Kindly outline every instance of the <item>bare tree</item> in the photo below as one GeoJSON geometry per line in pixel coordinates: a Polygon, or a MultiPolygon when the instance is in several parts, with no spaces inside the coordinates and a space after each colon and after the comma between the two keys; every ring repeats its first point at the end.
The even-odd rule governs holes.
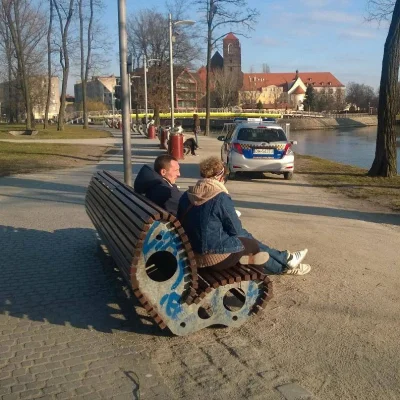
{"type": "Polygon", "coordinates": [[[90,8],[88,25],[87,30],[87,54],[85,58],[84,31],[84,21],[83,4],[84,0],[78,0],[80,33],[80,53],[81,73],[82,95],[83,117],[84,122],[83,124],[83,128],[86,129],[88,128],[88,119],[87,96],[86,92],[87,88],[87,84],[89,69],[91,53],[92,35],[92,31],[94,11],[93,0],[89,0],[89,8],[90,8]]]}
{"type": "Polygon", "coordinates": [[[256,108],[257,102],[260,96],[260,91],[257,87],[256,82],[251,82],[250,87],[245,90],[240,91],[240,102],[242,107],[245,108],[255,109],[256,108]]]}
{"type": "Polygon", "coordinates": [[[1,7],[0,14],[0,47],[2,55],[0,59],[2,61],[2,65],[6,71],[6,79],[7,83],[4,88],[7,92],[7,96],[8,100],[7,103],[2,105],[6,112],[7,120],[11,123],[15,122],[15,119],[17,114],[16,105],[16,101],[13,101],[14,98],[11,93],[12,87],[13,73],[13,69],[15,70],[14,64],[13,49],[11,36],[3,10],[1,7]]]}
{"type": "Polygon", "coordinates": [[[62,70],[62,85],[60,107],[58,119],[58,130],[60,131],[64,130],[64,121],[66,98],[66,93],[70,68],[70,62],[68,42],[70,26],[74,12],[74,0],[53,0],[59,23],[60,35],[61,42],[59,45],[59,51],[60,63],[62,70]]]}
{"type": "Polygon", "coordinates": [[[380,21],[390,19],[393,13],[395,2],[395,0],[368,0],[368,7],[369,15],[367,19],[368,21],[376,20],[380,21]]]}
{"type": "Polygon", "coordinates": [[[265,73],[270,73],[271,71],[270,72],[270,67],[267,63],[263,63],[262,66],[262,72],[265,73]]]}
{"type": "Polygon", "coordinates": [[[346,89],[346,101],[351,104],[355,105],[363,110],[367,110],[370,105],[375,101],[376,95],[374,91],[373,87],[363,84],[353,82],[349,82],[346,89]]]}
{"type": "Polygon", "coordinates": [[[214,93],[217,101],[218,107],[226,108],[227,107],[232,106],[235,100],[236,88],[236,76],[222,69],[215,69],[212,73],[212,80],[214,89],[214,93]]]}
{"type": "Polygon", "coordinates": [[[52,67],[52,50],[51,41],[52,29],[54,9],[53,4],[53,0],[49,0],[49,22],[47,34],[47,96],[45,110],[44,129],[48,129],[48,120],[50,104],[51,95],[52,67]]]}
{"type": "MultiPolygon", "coordinates": [[[[373,163],[368,173],[369,176],[394,177],[397,173],[397,154],[395,124],[397,111],[398,85],[398,80],[400,60],[400,0],[396,0],[392,14],[392,18],[384,49],[379,96],[378,117],[378,127],[375,156],[373,163]]],[[[380,2],[372,2],[377,3],[382,7],[381,18],[386,18],[388,15],[389,2],[384,0],[380,2]]]]}
{"type": "MultiPolygon", "coordinates": [[[[143,10],[130,17],[127,25],[128,31],[128,40],[129,48],[134,57],[135,66],[138,74],[142,74],[144,70],[137,68],[141,67],[141,62],[143,55],[148,60],[153,59],[158,60],[149,67],[148,80],[148,101],[154,110],[154,119],[159,123],[159,113],[162,108],[168,108],[170,95],[169,89],[170,85],[170,76],[168,67],[169,63],[169,28],[167,16],[153,9],[149,10],[143,10]]],[[[199,52],[199,48],[193,44],[185,30],[180,30],[179,35],[175,35],[174,50],[174,63],[176,66],[175,70],[182,70],[182,66],[186,66],[190,65],[192,61],[198,57],[199,52]]],[[[174,10],[177,14],[173,14],[173,20],[183,19],[178,8],[174,10]]]]}
{"type": "MultiPolygon", "coordinates": [[[[206,129],[205,134],[208,135],[210,131],[210,117],[211,95],[211,55],[217,41],[226,35],[228,32],[221,34],[223,29],[228,26],[230,32],[233,27],[240,29],[251,30],[258,14],[257,10],[248,8],[246,0],[196,0],[195,3],[199,6],[199,11],[203,16],[205,24],[207,28],[207,56],[206,89],[206,129]]],[[[234,34],[241,34],[239,31],[234,34]]]]}
{"type": "Polygon", "coordinates": [[[14,55],[17,63],[17,79],[21,89],[26,116],[26,129],[32,129],[34,124],[33,109],[31,98],[30,79],[32,68],[38,60],[38,51],[39,45],[45,35],[46,29],[44,22],[44,16],[40,7],[39,7],[30,0],[1,0],[0,6],[3,17],[9,31],[10,37],[12,42],[14,55]]]}
{"type": "Polygon", "coordinates": [[[84,122],[83,126],[84,130],[88,128],[88,111],[93,111],[88,109],[87,104],[87,84],[90,72],[94,70],[102,70],[104,65],[109,61],[106,55],[109,54],[110,44],[110,40],[106,35],[106,31],[101,25],[99,20],[104,6],[102,0],[77,0],[78,4],[79,23],[80,61],[80,76],[82,88],[82,96],[83,118],[84,122]]]}

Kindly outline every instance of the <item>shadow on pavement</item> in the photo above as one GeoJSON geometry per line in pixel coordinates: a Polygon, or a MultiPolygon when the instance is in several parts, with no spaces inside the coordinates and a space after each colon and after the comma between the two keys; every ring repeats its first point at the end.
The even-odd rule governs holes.
{"type": "Polygon", "coordinates": [[[297,205],[278,204],[235,200],[234,203],[237,208],[260,209],[265,210],[292,213],[310,215],[359,220],[376,223],[382,223],[394,225],[400,225],[400,215],[391,214],[367,212],[352,210],[345,210],[333,208],[329,208],[309,206],[297,205]]]}
{"type": "Polygon", "coordinates": [[[136,299],[127,288],[120,274],[110,262],[105,262],[99,248],[99,240],[94,230],[81,228],[63,229],[51,232],[0,225],[0,241],[2,248],[0,255],[0,313],[23,319],[27,318],[34,321],[46,321],[53,324],[66,325],[84,329],[92,329],[110,334],[114,330],[133,332],[149,335],[170,336],[169,331],[161,331],[148,316],[140,316],[135,311],[138,307],[145,314],[136,299]]]}

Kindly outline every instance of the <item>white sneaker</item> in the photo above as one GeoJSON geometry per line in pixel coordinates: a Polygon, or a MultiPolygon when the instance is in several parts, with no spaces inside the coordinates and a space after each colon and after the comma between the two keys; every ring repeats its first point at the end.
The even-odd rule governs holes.
{"type": "Polygon", "coordinates": [[[290,268],[296,268],[303,260],[307,254],[308,253],[308,249],[305,249],[301,251],[297,251],[293,253],[290,253],[289,256],[287,263],[287,267],[290,268]]]}
{"type": "Polygon", "coordinates": [[[311,268],[312,267],[308,264],[300,264],[293,268],[288,268],[284,273],[284,274],[295,275],[304,275],[310,272],[311,268]]]}
{"type": "Polygon", "coordinates": [[[269,254],[266,252],[260,252],[253,255],[245,255],[240,258],[239,263],[243,265],[262,265],[266,263],[269,259],[269,254]]]}

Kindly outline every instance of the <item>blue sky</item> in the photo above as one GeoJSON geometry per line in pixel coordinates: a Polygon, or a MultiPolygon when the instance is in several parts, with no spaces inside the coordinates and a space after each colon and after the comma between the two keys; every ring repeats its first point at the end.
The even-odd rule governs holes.
{"type": "MultiPolygon", "coordinates": [[[[250,38],[240,37],[242,49],[242,71],[249,72],[252,67],[254,72],[262,72],[262,64],[267,63],[273,72],[310,71],[330,71],[345,85],[350,81],[367,84],[375,88],[379,86],[383,48],[388,28],[388,23],[380,25],[364,21],[367,14],[367,0],[282,0],[278,1],[248,0],[249,6],[260,11],[258,22],[250,33],[250,38]]],[[[103,19],[111,37],[115,37],[115,61],[103,72],[119,74],[118,60],[117,13],[117,0],[106,0],[107,6],[103,19]]],[[[143,2],[127,0],[128,15],[142,8],[155,8],[165,11],[165,1],[149,0],[143,2]]],[[[192,11],[188,7],[188,14],[191,19],[196,19],[197,12],[194,6],[192,11]]],[[[199,60],[199,65],[205,64],[205,51],[203,60],[199,60]]]]}

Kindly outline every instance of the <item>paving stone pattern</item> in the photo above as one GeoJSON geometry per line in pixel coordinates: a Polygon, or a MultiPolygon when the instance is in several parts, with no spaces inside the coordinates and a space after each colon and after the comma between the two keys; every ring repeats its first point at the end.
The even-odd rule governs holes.
{"type": "MultiPolygon", "coordinates": [[[[268,347],[256,341],[250,326],[260,324],[256,329],[263,330],[268,326],[255,317],[240,329],[211,328],[186,337],[174,337],[158,328],[134,299],[111,262],[99,253],[99,242],[95,231],[84,209],[84,197],[86,188],[94,168],[79,169],[0,179],[0,399],[163,399],[224,399],[281,400],[286,397],[275,388],[292,382],[292,378],[278,371],[268,347]]],[[[159,152],[154,143],[143,140],[135,143],[141,162],[151,162],[159,152]]],[[[185,184],[193,182],[197,173],[197,165],[189,163],[181,168],[190,179],[181,179],[185,184]]],[[[121,158],[115,155],[109,159],[106,168],[112,171],[121,171],[121,158]]],[[[136,160],[135,171],[141,165],[136,160]]]]}
{"type": "Polygon", "coordinates": [[[141,398],[168,398],[168,390],[157,375],[145,347],[132,343],[121,348],[110,340],[114,330],[122,331],[132,328],[120,309],[122,282],[119,276],[107,263],[101,268],[104,263],[97,254],[97,237],[92,229],[67,229],[51,232],[0,226],[0,240],[2,247],[0,258],[0,394],[1,400],[26,399],[69,399],[73,398],[92,399],[136,399],[140,390],[141,398]]]}

